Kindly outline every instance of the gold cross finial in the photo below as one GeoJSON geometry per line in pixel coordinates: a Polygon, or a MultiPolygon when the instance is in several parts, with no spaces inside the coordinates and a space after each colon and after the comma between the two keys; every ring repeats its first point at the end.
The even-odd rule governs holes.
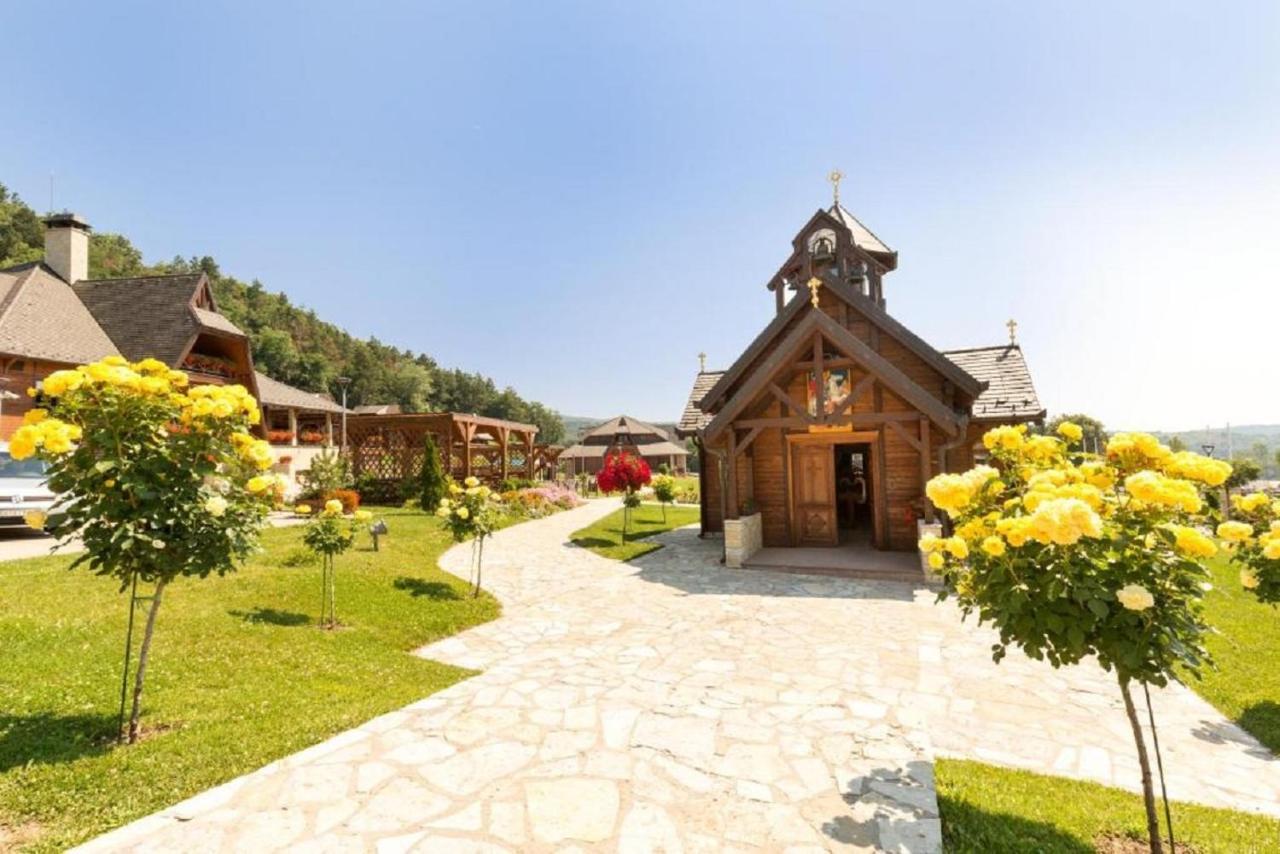
{"type": "Polygon", "coordinates": [[[839,206],[839,189],[840,181],[844,179],[844,174],[837,169],[828,174],[828,179],[833,185],[833,191],[834,205],[839,206]]]}
{"type": "Polygon", "coordinates": [[[819,278],[813,277],[807,282],[807,286],[811,294],[810,300],[813,307],[817,308],[819,304],[819,291],[823,283],[819,278]]]}
{"type": "Polygon", "coordinates": [[[1005,324],[1009,331],[1010,344],[1012,345],[1017,343],[1016,334],[1018,324],[1015,319],[1011,319],[1005,324]]]}
{"type": "Polygon", "coordinates": [[[706,360],[707,356],[705,352],[700,352],[698,355],[700,366],[700,373],[706,373],[706,360]]]}

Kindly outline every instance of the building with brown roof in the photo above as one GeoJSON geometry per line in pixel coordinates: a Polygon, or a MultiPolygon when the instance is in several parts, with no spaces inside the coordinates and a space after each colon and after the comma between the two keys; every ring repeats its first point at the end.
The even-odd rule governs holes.
{"type": "Polygon", "coordinates": [[[558,460],[566,472],[595,474],[600,470],[606,457],[619,453],[626,453],[643,457],[654,471],[664,464],[673,472],[684,473],[688,454],[683,446],[674,442],[666,430],[627,415],[620,415],[584,431],[577,442],[560,452],[558,460]]]}
{"type": "Polygon", "coordinates": [[[741,544],[754,538],[777,566],[791,565],[778,551],[807,546],[803,565],[810,569],[850,567],[845,549],[915,550],[919,521],[931,521],[935,515],[925,496],[925,483],[938,472],[965,470],[973,464],[982,433],[995,424],[1037,421],[1044,417],[1022,350],[1011,337],[1009,344],[943,352],[932,347],[887,312],[882,280],[897,266],[897,254],[839,204],[837,197],[831,208],[819,209],[793,239],[790,255],[766,285],[775,295],[775,316],[727,370],[698,372],[676,432],[699,444],[703,533],[729,530],[725,541],[742,556],[741,544]]]}
{"type": "Polygon", "coordinates": [[[0,270],[0,389],[17,394],[0,405],[0,436],[7,437],[21,422],[22,416],[34,403],[21,391],[38,386],[53,371],[115,355],[134,361],[150,356],[187,373],[194,384],[240,383],[257,395],[264,412],[263,430],[276,446],[331,445],[335,442],[334,419],[343,409],[329,398],[275,381],[254,370],[249,337],[219,312],[208,277],[202,273],[102,279],[88,279],[89,224],[74,213],[61,213],[46,218],[45,260],[0,270]]]}

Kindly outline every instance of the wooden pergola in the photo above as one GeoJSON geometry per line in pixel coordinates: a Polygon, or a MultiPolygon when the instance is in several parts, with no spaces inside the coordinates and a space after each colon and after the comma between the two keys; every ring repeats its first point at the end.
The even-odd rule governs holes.
{"type": "Polygon", "coordinates": [[[417,414],[359,415],[347,418],[347,451],[355,477],[397,485],[420,471],[427,434],[433,435],[446,473],[459,480],[472,476],[494,484],[514,475],[532,479],[538,475],[540,455],[536,439],[538,428],[534,425],[475,415],[446,412],[417,414]]]}

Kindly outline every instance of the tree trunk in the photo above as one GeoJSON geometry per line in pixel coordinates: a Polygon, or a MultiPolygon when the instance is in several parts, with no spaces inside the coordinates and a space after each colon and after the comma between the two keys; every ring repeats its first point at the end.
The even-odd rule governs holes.
{"type": "Polygon", "coordinates": [[[145,675],[156,618],[161,601],[162,594],[167,582],[162,579],[157,584],[151,602],[139,655],[138,667],[136,673],[127,743],[132,744],[138,740],[141,704],[145,675]]]}
{"type": "Polygon", "coordinates": [[[1119,676],[1119,683],[1127,714],[1135,740],[1141,771],[1144,803],[1146,814],[1150,848],[1152,854],[1163,854],[1163,849],[1157,812],[1151,770],[1141,727],[1129,688],[1129,679],[1125,676],[1119,676]]]}
{"type": "Polygon", "coordinates": [[[329,603],[330,607],[329,624],[330,629],[336,629],[337,625],[336,616],[336,571],[335,556],[329,555],[329,603]]]}

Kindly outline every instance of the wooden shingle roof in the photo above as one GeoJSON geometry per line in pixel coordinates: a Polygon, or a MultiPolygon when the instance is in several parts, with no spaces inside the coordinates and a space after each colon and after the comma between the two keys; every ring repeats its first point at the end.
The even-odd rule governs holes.
{"type": "Polygon", "coordinates": [[[110,337],[68,284],[49,268],[37,261],[0,271],[0,352],[32,358],[71,363],[91,362],[119,352],[110,337]]]}
{"type": "Polygon", "coordinates": [[[690,436],[694,434],[711,420],[711,416],[700,409],[699,404],[703,398],[720,379],[723,375],[724,371],[703,371],[697,375],[677,428],[677,434],[681,436],[690,436]]]}
{"type": "Polygon", "coordinates": [[[972,420],[1034,420],[1045,416],[1045,410],[1039,401],[1026,361],[1020,347],[1016,343],[996,346],[970,348],[944,352],[945,356],[969,374],[987,383],[987,388],[975,400],[972,409],[972,420]]]}
{"type": "Polygon", "coordinates": [[[260,372],[255,372],[260,401],[263,405],[309,411],[339,414],[343,412],[342,406],[323,394],[302,390],[271,378],[260,372]]]}
{"type": "Polygon", "coordinates": [[[217,312],[200,309],[194,305],[196,296],[205,281],[204,273],[90,280],[75,283],[72,288],[124,357],[134,360],[152,356],[176,367],[197,334],[206,330],[241,337],[245,334],[217,312]]]}

